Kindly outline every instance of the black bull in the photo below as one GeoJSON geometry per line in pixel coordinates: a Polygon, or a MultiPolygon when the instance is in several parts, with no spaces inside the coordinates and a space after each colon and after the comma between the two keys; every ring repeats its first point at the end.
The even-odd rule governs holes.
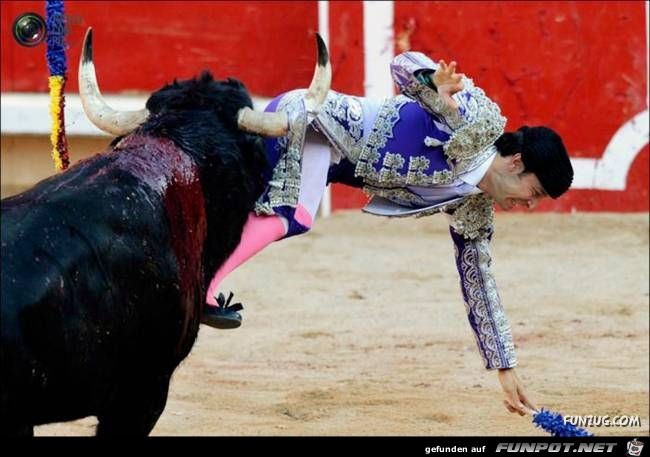
{"type": "Polygon", "coordinates": [[[263,174],[266,163],[262,137],[237,130],[236,111],[253,103],[242,85],[234,80],[216,82],[206,72],[199,79],[170,84],[152,95],[146,104],[151,117],[132,134],[115,140],[107,150],[39,183],[22,194],[1,200],[1,425],[3,434],[32,434],[34,425],[95,415],[98,419],[97,434],[149,434],[165,407],[171,374],[190,350],[196,338],[207,285],[211,275],[237,246],[247,216],[264,187],[263,174]]]}

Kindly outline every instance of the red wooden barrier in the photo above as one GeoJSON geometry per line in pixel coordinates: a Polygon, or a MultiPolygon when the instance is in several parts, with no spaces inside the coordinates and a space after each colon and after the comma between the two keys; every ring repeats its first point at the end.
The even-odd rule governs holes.
{"type": "MultiPolygon", "coordinates": [[[[645,2],[408,2],[394,2],[396,54],[404,49],[421,50],[436,59],[458,60],[460,70],[470,75],[502,108],[512,130],[523,124],[547,124],[561,133],[574,158],[600,158],[615,132],[634,115],[648,109],[645,2]]],[[[218,77],[237,76],[255,95],[270,97],[283,91],[310,83],[314,60],[313,32],[319,27],[317,2],[156,2],[144,1],[100,2],[66,2],[69,19],[69,92],[76,92],[77,62],[83,35],[88,25],[95,29],[95,54],[101,87],[105,93],[150,92],[174,78],[188,78],[206,67],[218,77]]],[[[329,2],[330,48],[334,73],[333,89],[364,95],[364,52],[363,5],[361,1],[333,2],[329,2]]],[[[11,36],[11,23],[22,12],[33,11],[44,15],[44,1],[1,2],[2,24],[1,92],[47,92],[47,71],[44,46],[29,48],[18,46],[11,36]]],[[[540,211],[649,211],[649,157],[647,144],[631,164],[625,191],[573,190],[560,200],[542,203],[540,211]]],[[[333,208],[359,207],[366,199],[360,192],[334,185],[333,208]]]]}

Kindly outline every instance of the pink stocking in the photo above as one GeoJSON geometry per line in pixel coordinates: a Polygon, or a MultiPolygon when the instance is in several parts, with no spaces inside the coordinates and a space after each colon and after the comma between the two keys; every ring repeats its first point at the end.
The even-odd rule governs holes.
{"type": "Polygon", "coordinates": [[[211,305],[216,306],[217,304],[214,296],[217,294],[217,288],[224,278],[237,267],[271,243],[283,237],[286,233],[286,228],[283,219],[277,216],[258,216],[253,212],[251,212],[244,227],[239,245],[217,272],[210,283],[207,293],[206,302],[211,305]]]}

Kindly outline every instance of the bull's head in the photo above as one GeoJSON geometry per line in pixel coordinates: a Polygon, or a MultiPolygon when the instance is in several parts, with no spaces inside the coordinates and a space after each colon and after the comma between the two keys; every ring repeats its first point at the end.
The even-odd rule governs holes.
{"type": "MultiPolygon", "coordinates": [[[[86,114],[93,124],[106,133],[117,136],[125,135],[133,131],[149,117],[149,112],[146,108],[135,111],[119,111],[112,108],[106,103],[101,94],[98,85],[92,55],[92,28],[89,28],[85,37],[79,67],[79,89],[82,105],[86,114]]],[[[237,117],[239,128],[245,131],[271,137],[285,136],[289,128],[289,123],[287,115],[281,112],[275,113],[256,112],[247,106],[239,110],[237,117]]],[[[311,83],[304,97],[307,112],[311,115],[315,115],[319,110],[329,90],[331,81],[331,68],[327,49],[321,37],[317,34],[318,57],[315,72],[311,83]]]]}

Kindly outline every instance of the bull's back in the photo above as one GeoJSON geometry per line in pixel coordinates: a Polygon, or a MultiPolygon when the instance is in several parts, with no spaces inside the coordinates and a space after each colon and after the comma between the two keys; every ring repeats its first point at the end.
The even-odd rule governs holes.
{"type": "Polygon", "coordinates": [[[178,323],[178,310],[172,305],[180,290],[177,260],[172,249],[167,218],[160,195],[132,174],[110,166],[111,157],[99,157],[81,167],[40,183],[28,192],[2,201],[1,311],[2,339],[2,410],[31,415],[36,423],[94,414],[103,402],[110,401],[110,392],[120,377],[131,376],[137,367],[171,364],[169,350],[164,347],[151,351],[178,323]]]}

